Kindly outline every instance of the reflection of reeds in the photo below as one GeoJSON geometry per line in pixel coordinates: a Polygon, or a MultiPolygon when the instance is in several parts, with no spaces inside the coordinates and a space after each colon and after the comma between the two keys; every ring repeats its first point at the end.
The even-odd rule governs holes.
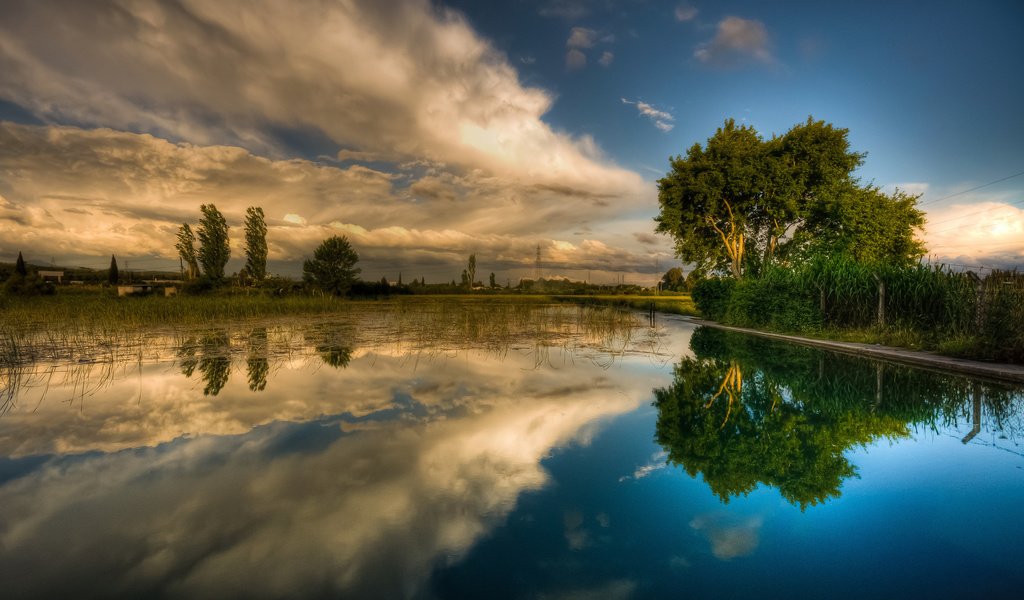
{"type": "Polygon", "coordinates": [[[250,391],[263,391],[276,364],[296,356],[343,369],[360,348],[415,358],[449,356],[464,351],[483,351],[501,359],[511,351],[534,353],[536,366],[554,365],[549,351],[559,348],[565,361],[581,356],[606,367],[628,352],[655,352],[659,340],[653,329],[642,328],[635,313],[610,307],[585,307],[547,302],[540,299],[441,299],[430,297],[380,302],[345,302],[345,310],[326,316],[292,320],[227,322],[218,327],[159,329],[126,326],[118,328],[83,326],[58,330],[23,327],[0,326],[0,398],[4,411],[11,410],[24,387],[44,388],[49,384],[29,375],[38,369],[55,368],[71,384],[72,398],[88,398],[130,366],[174,360],[185,377],[201,376],[206,395],[217,395],[228,381],[234,361],[244,362],[250,391]]]}

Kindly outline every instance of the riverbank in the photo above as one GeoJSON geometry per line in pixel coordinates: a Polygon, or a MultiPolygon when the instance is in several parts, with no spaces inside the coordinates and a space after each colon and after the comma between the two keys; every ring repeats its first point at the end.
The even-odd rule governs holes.
{"type": "Polygon", "coordinates": [[[1024,365],[985,362],[946,356],[930,352],[881,345],[839,341],[804,337],[725,325],[695,317],[675,317],[682,320],[710,327],[815,347],[842,353],[884,359],[947,373],[951,371],[982,377],[1020,383],[1024,383],[1024,365]]]}

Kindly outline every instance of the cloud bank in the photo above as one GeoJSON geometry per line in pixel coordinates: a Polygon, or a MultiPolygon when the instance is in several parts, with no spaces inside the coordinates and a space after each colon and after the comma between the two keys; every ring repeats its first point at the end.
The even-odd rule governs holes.
{"type": "MultiPolygon", "coordinates": [[[[460,13],[420,0],[390,0],[287,6],[269,0],[217,2],[155,0],[143,3],[16,0],[7,4],[0,28],[0,99],[19,106],[44,123],[39,126],[0,124],[0,254],[24,250],[37,258],[130,255],[174,260],[170,240],[179,223],[193,217],[201,203],[214,202],[234,225],[245,206],[262,205],[269,217],[271,259],[295,264],[322,238],[340,229],[364,239],[367,276],[391,266],[416,265],[455,275],[467,252],[490,255],[494,271],[521,266],[530,274],[535,245],[571,244],[583,260],[566,267],[624,272],[658,258],[615,230],[615,218],[655,209],[654,190],[642,177],[607,160],[592,138],[556,131],[542,120],[555,99],[547,91],[522,84],[507,57],[478,35],[460,13]],[[619,256],[605,265],[609,248],[619,256]]],[[[567,45],[584,65],[583,51],[610,40],[598,32],[576,27],[567,45]]],[[[607,67],[615,57],[606,51],[596,61],[607,67]]],[[[551,254],[552,265],[570,256],[551,254]]]]}

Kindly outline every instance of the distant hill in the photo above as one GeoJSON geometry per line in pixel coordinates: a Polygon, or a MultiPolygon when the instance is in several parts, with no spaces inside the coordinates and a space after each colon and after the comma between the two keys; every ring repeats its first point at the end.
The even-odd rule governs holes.
{"type": "MultiPolygon", "coordinates": [[[[108,269],[94,269],[83,267],[73,267],[35,264],[31,263],[25,263],[29,273],[34,273],[38,271],[63,271],[65,275],[64,281],[82,281],[88,283],[102,283],[108,280],[108,269]]],[[[120,276],[123,281],[127,281],[129,277],[133,280],[164,279],[180,279],[180,273],[175,271],[140,270],[133,269],[129,271],[121,270],[120,276]]],[[[0,282],[4,281],[14,273],[16,262],[0,262],[0,282]]]]}

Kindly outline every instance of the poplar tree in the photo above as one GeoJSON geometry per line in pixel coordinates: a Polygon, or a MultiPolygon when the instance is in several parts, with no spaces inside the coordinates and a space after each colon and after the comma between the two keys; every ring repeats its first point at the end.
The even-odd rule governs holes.
{"type": "Polygon", "coordinates": [[[266,240],[267,228],[262,207],[249,207],[246,212],[245,231],[245,243],[246,261],[245,268],[251,278],[258,282],[263,280],[266,275],[266,265],[268,250],[266,240]]]}
{"type": "Polygon", "coordinates": [[[197,236],[199,240],[198,260],[206,277],[215,281],[223,280],[225,267],[230,257],[230,247],[228,235],[228,227],[225,219],[218,209],[213,204],[205,205],[201,206],[202,217],[199,224],[197,236]]]}
{"type": "Polygon", "coordinates": [[[188,280],[195,279],[199,273],[199,269],[195,244],[195,236],[190,226],[186,223],[180,227],[177,237],[178,242],[175,246],[186,269],[185,275],[188,280]]]}

